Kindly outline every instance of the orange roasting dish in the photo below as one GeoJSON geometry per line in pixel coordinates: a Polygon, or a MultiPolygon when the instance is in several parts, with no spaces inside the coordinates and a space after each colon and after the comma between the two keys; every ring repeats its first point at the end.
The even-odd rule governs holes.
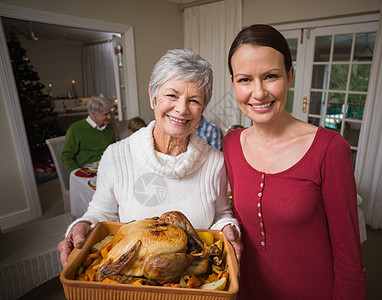
{"type": "Polygon", "coordinates": [[[229,274],[223,256],[223,240],[214,240],[212,233],[202,231],[197,233],[187,218],[181,213],[177,211],[165,213],[159,217],[132,222],[122,225],[114,235],[110,235],[91,247],[90,253],[86,255],[81,264],[76,270],[75,280],[109,283],[120,283],[124,284],[204,289],[211,290],[224,290],[227,284],[229,274]]]}

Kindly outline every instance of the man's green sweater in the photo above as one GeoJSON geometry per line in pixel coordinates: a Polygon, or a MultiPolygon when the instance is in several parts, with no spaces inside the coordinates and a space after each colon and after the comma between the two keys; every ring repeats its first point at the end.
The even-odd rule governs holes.
{"type": "Polygon", "coordinates": [[[66,134],[65,145],[62,154],[61,161],[65,169],[70,172],[87,164],[95,162],[100,160],[103,153],[110,144],[115,142],[115,137],[113,128],[111,124],[108,124],[104,130],[99,130],[92,127],[85,119],[74,123],[70,126],[66,134]]]}

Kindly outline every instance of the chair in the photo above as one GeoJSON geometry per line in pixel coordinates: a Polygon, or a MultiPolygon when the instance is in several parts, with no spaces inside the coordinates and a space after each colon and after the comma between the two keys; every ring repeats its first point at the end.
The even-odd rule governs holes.
{"type": "Polygon", "coordinates": [[[122,140],[123,139],[129,136],[130,134],[128,126],[128,120],[123,120],[121,121],[116,121],[116,125],[118,128],[118,137],[116,134],[116,141],[122,140]]]}
{"type": "Polygon", "coordinates": [[[119,141],[129,136],[130,135],[128,127],[128,120],[124,120],[120,121],[118,119],[114,113],[113,109],[111,112],[111,122],[113,126],[115,136],[115,140],[118,141],[119,141]]]}
{"type": "Polygon", "coordinates": [[[243,126],[239,124],[234,124],[236,125],[232,125],[227,128],[226,129],[224,135],[224,136],[228,134],[231,130],[237,129],[244,128],[243,126]]]}
{"type": "Polygon", "coordinates": [[[58,137],[45,140],[46,141],[53,159],[54,164],[56,168],[57,173],[61,188],[63,198],[64,208],[65,213],[71,212],[70,205],[70,200],[69,181],[69,177],[70,173],[64,168],[61,162],[61,156],[63,148],[64,148],[65,136],[58,137]]]}

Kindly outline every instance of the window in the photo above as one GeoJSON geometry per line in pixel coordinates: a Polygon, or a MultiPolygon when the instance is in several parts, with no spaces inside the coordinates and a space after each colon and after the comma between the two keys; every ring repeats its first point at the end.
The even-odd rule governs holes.
{"type": "Polygon", "coordinates": [[[378,22],[371,21],[358,24],[314,27],[295,30],[280,30],[286,38],[290,47],[295,71],[295,77],[289,93],[286,108],[294,116],[317,126],[321,126],[340,133],[351,146],[353,166],[355,166],[356,153],[358,148],[358,143],[368,91],[369,78],[374,50],[378,22]]]}

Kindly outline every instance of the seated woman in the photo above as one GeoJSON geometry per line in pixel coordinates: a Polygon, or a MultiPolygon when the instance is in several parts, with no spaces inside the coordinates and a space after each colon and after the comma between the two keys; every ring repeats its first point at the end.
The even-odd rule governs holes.
{"type": "Polygon", "coordinates": [[[143,119],[139,117],[134,117],[128,121],[128,125],[129,133],[130,135],[134,133],[140,129],[147,126],[147,125],[143,119]]]}
{"type": "Polygon", "coordinates": [[[88,101],[87,106],[89,114],[87,118],[73,123],[69,128],[66,134],[65,143],[61,159],[62,164],[66,170],[70,172],[87,164],[99,161],[104,151],[110,144],[115,142],[114,130],[110,122],[111,118],[111,113],[112,103],[105,96],[91,96],[88,101]]]}
{"type": "Polygon", "coordinates": [[[117,221],[124,222],[158,216],[167,211],[177,210],[185,214],[195,228],[222,230],[233,246],[239,259],[242,248],[236,219],[233,217],[227,194],[227,176],[222,153],[208,145],[205,140],[198,137],[195,131],[199,124],[203,112],[211,98],[213,74],[210,64],[190,49],[183,50],[170,50],[160,59],[154,68],[150,79],[149,88],[150,103],[155,115],[155,120],[129,137],[108,147],[101,160],[98,170],[97,189],[86,213],[69,227],[65,239],[57,246],[60,252],[62,266],[66,265],[68,256],[74,247],[81,248],[85,240],[85,235],[100,221],[117,221]]]}

